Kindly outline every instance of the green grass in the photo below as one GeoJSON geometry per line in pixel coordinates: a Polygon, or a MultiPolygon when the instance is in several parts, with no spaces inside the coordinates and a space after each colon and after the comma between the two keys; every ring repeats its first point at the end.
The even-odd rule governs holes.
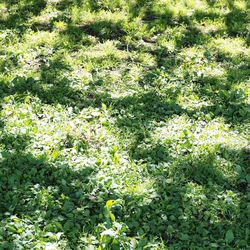
{"type": "Polygon", "coordinates": [[[144,1],[74,0],[1,0],[0,5],[0,238],[0,249],[242,249],[250,249],[250,178],[249,145],[250,23],[249,1],[239,0],[144,1]]]}

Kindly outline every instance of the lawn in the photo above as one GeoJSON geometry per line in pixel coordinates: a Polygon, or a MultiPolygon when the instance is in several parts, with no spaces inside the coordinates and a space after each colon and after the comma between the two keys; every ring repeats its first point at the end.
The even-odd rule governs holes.
{"type": "Polygon", "coordinates": [[[242,0],[129,0],[0,0],[0,249],[43,249],[47,250],[68,249],[110,250],[155,249],[250,249],[250,153],[249,149],[250,31],[250,2],[242,0]]]}

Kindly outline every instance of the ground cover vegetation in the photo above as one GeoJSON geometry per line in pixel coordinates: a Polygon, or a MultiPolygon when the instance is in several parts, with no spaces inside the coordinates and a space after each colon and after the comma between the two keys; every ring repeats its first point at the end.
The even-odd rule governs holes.
{"type": "Polygon", "coordinates": [[[249,128],[250,26],[250,2],[242,0],[182,0],[178,1],[158,0],[153,1],[133,0],[0,0],[0,241],[0,249],[250,249],[250,209],[249,128]]]}

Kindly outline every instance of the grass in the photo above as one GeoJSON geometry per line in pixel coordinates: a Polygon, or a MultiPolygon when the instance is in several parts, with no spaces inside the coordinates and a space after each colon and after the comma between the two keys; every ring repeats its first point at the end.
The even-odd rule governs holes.
{"type": "Polygon", "coordinates": [[[240,0],[144,1],[102,0],[98,1],[64,0],[2,0],[0,4],[0,171],[0,249],[248,249],[250,240],[250,196],[249,139],[250,27],[249,1],[240,0]]]}

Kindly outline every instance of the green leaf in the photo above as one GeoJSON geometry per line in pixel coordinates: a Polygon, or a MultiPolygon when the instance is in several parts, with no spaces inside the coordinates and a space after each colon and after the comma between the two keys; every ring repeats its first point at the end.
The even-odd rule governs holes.
{"type": "Polygon", "coordinates": [[[106,104],[102,103],[101,106],[102,104],[102,109],[104,110],[108,109],[107,108],[106,104]]]}
{"type": "Polygon", "coordinates": [[[173,179],[172,178],[168,178],[167,180],[166,178],[166,183],[169,184],[173,183],[173,179]]]}
{"type": "Polygon", "coordinates": [[[70,201],[66,201],[63,206],[63,210],[67,212],[72,211],[74,208],[74,204],[70,201]]]}
{"type": "Polygon", "coordinates": [[[250,185],[250,175],[247,175],[246,178],[247,181],[250,185]]]}
{"type": "Polygon", "coordinates": [[[111,212],[110,211],[109,215],[112,221],[114,222],[116,220],[115,215],[111,212]]]}
{"type": "Polygon", "coordinates": [[[60,150],[54,149],[51,155],[52,158],[55,159],[60,155],[60,150]]]}
{"type": "Polygon", "coordinates": [[[226,233],[226,234],[225,238],[228,243],[231,243],[234,239],[234,235],[232,231],[233,230],[228,230],[226,233]]]}
{"type": "Polygon", "coordinates": [[[7,228],[8,231],[13,233],[17,233],[15,232],[17,231],[15,227],[11,225],[10,224],[7,228]]]}
{"type": "Polygon", "coordinates": [[[109,200],[106,202],[106,206],[109,210],[111,208],[115,201],[113,200],[109,200]]]}

